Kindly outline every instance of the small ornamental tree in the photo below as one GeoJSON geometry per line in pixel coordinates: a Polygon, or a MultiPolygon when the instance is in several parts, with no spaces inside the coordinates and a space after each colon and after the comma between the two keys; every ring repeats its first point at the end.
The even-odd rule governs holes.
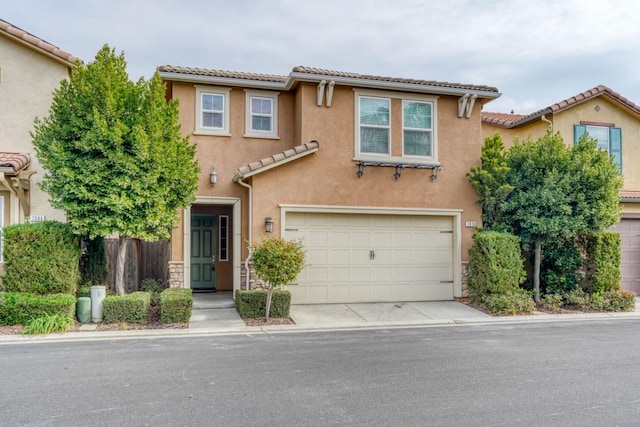
{"type": "Polygon", "coordinates": [[[482,148],[481,157],[481,166],[473,167],[467,175],[470,183],[478,195],[478,199],[477,203],[481,205],[483,210],[482,219],[484,228],[489,229],[493,228],[494,224],[501,224],[500,212],[500,208],[514,187],[507,182],[507,174],[509,171],[505,157],[505,148],[501,136],[496,133],[493,136],[486,138],[482,148]]]}
{"type": "Polygon", "coordinates": [[[268,322],[273,289],[277,286],[284,286],[295,280],[304,267],[305,254],[301,242],[297,241],[288,241],[280,238],[266,237],[259,243],[252,245],[252,255],[251,260],[256,273],[267,285],[266,320],[268,322]]]}
{"type": "Polygon", "coordinates": [[[46,172],[41,187],[49,193],[52,206],[65,210],[69,223],[78,235],[88,234],[90,238],[115,235],[119,237],[116,278],[116,290],[119,295],[124,294],[124,266],[126,255],[127,239],[136,238],[152,241],[168,237],[178,217],[178,209],[187,207],[194,199],[197,187],[199,168],[195,158],[195,148],[181,133],[178,117],[177,100],[167,102],[165,86],[157,72],[147,82],[142,78],[135,83],[129,80],[124,54],[116,55],[113,49],[106,45],[97,53],[94,62],[85,65],[78,62],[72,71],[70,79],[62,81],[60,87],[54,91],[52,105],[47,117],[36,120],[32,136],[36,153],[46,172]]]}

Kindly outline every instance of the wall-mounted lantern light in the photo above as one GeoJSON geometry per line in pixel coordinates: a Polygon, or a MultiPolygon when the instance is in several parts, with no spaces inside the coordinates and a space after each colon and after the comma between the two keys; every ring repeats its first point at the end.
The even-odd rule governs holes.
{"type": "Polygon", "coordinates": [[[274,229],[274,222],[272,218],[270,217],[266,217],[265,220],[265,231],[268,233],[273,233],[274,229]]]}
{"type": "Polygon", "coordinates": [[[213,187],[217,182],[217,177],[218,179],[217,173],[214,167],[210,173],[210,182],[213,187]]]}

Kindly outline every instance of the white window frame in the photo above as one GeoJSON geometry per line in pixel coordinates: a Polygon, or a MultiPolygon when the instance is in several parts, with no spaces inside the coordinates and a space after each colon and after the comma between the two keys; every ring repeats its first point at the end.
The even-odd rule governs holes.
{"type": "Polygon", "coordinates": [[[279,92],[260,91],[252,90],[245,90],[245,137],[272,139],[279,139],[278,132],[278,100],[279,92]],[[269,99],[272,103],[272,113],[270,117],[272,122],[271,131],[252,130],[252,118],[253,114],[251,108],[251,100],[254,98],[269,99]]]}
{"type": "Polygon", "coordinates": [[[431,160],[434,159],[434,141],[433,132],[434,122],[433,117],[434,107],[434,103],[430,101],[420,101],[412,99],[402,99],[402,147],[403,157],[408,157],[418,159],[427,159],[431,160]],[[405,103],[413,103],[431,105],[431,128],[427,129],[419,128],[413,128],[405,127],[404,122],[404,111],[405,103]],[[411,154],[413,155],[406,154],[405,149],[405,130],[427,133],[431,134],[431,155],[428,156],[411,154]]]}
{"type": "Polygon", "coordinates": [[[390,98],[386,97],[366,95],[359,95],[356,100],[356,104],[357,144],[357,154],[364,156],[371,156],[379,159],[382,158],[387,158],[391,156],[392,144],[392,124],[393,118],[391,108],[392,110],[392,102],[390,98]],[[366,128],[383,129],[388,130],[388,134],[389,136],[387,153],[365,153],[361,152],[361,146],[360,141],[362,124],[361,122],[360,111],[361,99],[383,100],[388,101],[389,107],[389,126],[379,125],[365,125],[366,128]]]}
{"type": "Polygon", "coordinates": [[[229,118],[230,112],[229,105],[230,93],[231,89],[227,88],[210,86],[195,85],[196,91],[196,95],[195,134],[226,136],[231,136],[229,128],[229,118]],[[222,120],[223,124],[221,128],[204,127],[203,122],[203,111],[202,98],[204,94],[223,96],[223,101],[222,120]]]}
{"type": "Polygon", "coordinates": [[[411,94],[401,92],[372,90],[368,89],[354,89],[354,151],[355,155],[354,160],[359,161],[386,162],[421,165],[431,165],[438,164],[438,146],[437,129],[438,105],[437,103],[438,97],[429,95],[411,94]],[[390,132],[389,153],[393,153],[393,148],[398,144],[402,144],[402,153],[404,153],[404,138],[403,113],[399,118],[393,116],[393,100],[427,103],[432,104],[432,127],[431,131],[432,135],[432,152],[430,157],[425,156],[405,155],[398,156],[368,153],[364,153],[360,151],[360,97],[371,98],[380,98],[389,99],[391,104],[390,119],[390,132]],[[394,129],[400,128],[402,135],[400,140],[394,140],[394,129]]]}

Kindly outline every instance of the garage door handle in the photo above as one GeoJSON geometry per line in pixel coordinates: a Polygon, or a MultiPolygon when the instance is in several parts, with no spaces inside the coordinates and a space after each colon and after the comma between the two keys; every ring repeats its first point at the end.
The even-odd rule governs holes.
{"type": "Polygon", "coordinates": [[[375,258],[375,254],[374,250],[370,250],[370,260],[374,260],[375,258]]]}

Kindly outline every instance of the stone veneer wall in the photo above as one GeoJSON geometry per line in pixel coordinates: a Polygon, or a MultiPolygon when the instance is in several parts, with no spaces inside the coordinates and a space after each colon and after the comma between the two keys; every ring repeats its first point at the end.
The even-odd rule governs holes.
{"type": "Polygon", "coordinates": [[[168,265],[169,271],[169,288],[184,288],[184,263],[181,261],[169,261],[168,265]]]}
{"type": "Polygon", "coordinates": [[[469,267],[469,262],[464,260],[461,264],[461,282],[462,291],[461,293],[462,297],[467,297],[469,296],[467,284],[468,277],[470,268],[469,267]]]}

